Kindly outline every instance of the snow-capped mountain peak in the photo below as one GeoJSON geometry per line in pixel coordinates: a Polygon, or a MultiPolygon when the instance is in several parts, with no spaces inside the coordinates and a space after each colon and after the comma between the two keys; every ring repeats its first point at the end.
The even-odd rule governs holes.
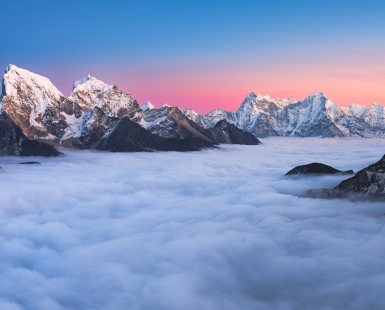
{"type": "Polygon", "coordinates": [[[70,99],[78,104],[83,112],[87,112],[91,111],[96,106],[102,109],[107,116],[114,117],[132,116],[132,112],[138,110],[139,106],[135,100],[128,94],[121,91],[114,85],[107,84],[96,78],[89,75],[80,80],[75,82],[73,90],[70,96],[70,99]]]}
{"type": "Polygon", "coordinates": [[[96,78],[89,75],[88,75],[75,82],[73,86],[73,91],[78,88],[78,91],[86,91],[101,90],[105,89],[105,90],[109,89],[116,88],[116,86],[107,84],[104,82],[96,78]]]}
{"type": "Polygon", "coordinates": [[[262,99],[269,101],[271,100],[271,98],[268,94],[264,95],[263,95],[259,93],[257,93],[256,98],[257,96],[258,100],[264,100],[262,99]]]}
{"type": "Polygon", "coordinates": [[[142,106],[141,108],[143,111],[155,109],[155,107],[150,101],[146,101],[142,106]]]}
{"type": "Polygon", "coordinates": [[[15,65],[11,64],[9,64],[6,68],[4,73],[8,73],[12,68],[13,67],[17,67],[15,65]]]}
{"type": "Polygon", "coordinates": [[[354,103],[350,105],[345,107],[340,108],[347,114],[347,115],[357,117],[362,117],[362,115],[364,115],[366,111],[369,107],[368,106],[364,106],[359,104],[354,103]]]}
{"type": "MultiPolygon", "coordinates": [[[[183,111],[183,114],[191,120],[195,122],[196,123],[200,122],[199,121],[200,116],[201,117],[198,113],[191,109],[187,109],[183,111]]],[[[202,127],[204,127],[203,125],[202,127]]]]}
{"type": "MultiPolygon", "coordinates": [[[[19,81],[23,81],[23,86],[27,87],[27,85],[33,89],[31,89],[37,97],[41,92],[43,90],[50,93],[52,95],[57,98],[64,95],[56,88],[48,78],[18,67],[14,65],[10,64],[6,68],[4,76],[4,83],[5,91],[7,95],[17,95],[18,90],[16,86],[19,85],[19,81]]],[[[45,102],[46,104],[49,102],[45,102]]]]}
{"type": "Polygon", "coordinates": [[[48,78],[31,72],[13,65],[9,65],[6,69],[6,72],[3,77],[2,94],[2,111],[6,113],[10,118],[14,122],[20,127],[24,135],[32,139],[36,138],[43,139],[53,139],[62,133],[66,125],[63,121],[65,118],[64,114],[73,114],[73,103],[68,100],[51,82],[48,78]],[[61,126],[54,128],[54,123],[60,123],[61,126]]]}
{"type": "Polygon", "coordinates": [[[323,92],[317,92],[313,93],[309,95],[305,98],[299,101],[312,100],[316,101],[318,102],[324,98],[326,97],[324,96],[323,92]]]}
{"type": "Polygon", "coordinates": [[[259,97],[257,96],[261,94],[256,95],[254,92],[250,92],[246,97],[244,101],[248,100],[252,100],[254,98],[259,97]]]}
{"type": "Polygon", "coordinates": [[[89,74],[87,75],[81,79],[77,81],[75,81],[75,83],[73,85],[73,90],[78,86],[85,83],[86,82],[92,79],[92,78],[89,74]]]}

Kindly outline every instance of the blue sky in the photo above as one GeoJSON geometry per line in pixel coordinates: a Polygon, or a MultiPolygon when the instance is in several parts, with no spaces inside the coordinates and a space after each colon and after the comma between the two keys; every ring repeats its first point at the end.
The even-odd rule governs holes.
{"type": "Polygon", "coordinates": [[[385,94],[379,87],[384,82],[385,20],[385,1],[162,1],[8,1],[1,4],[3,32],[0,53],[0,67],[11,63],[49,77],[65,94],[69,94],[73,81],[89,73],[130,93],[139,101],[152,100],[158,105],[164,102],[205,111],[218,106],[236,108],[249,91],[268,93],[273,96],[284,96],[292,94],[297,97],[305,96],[310,92],[323,91],[338,103],[347,104],[356,101],[367,104],[377,101],[385,103],[385,94]]]}

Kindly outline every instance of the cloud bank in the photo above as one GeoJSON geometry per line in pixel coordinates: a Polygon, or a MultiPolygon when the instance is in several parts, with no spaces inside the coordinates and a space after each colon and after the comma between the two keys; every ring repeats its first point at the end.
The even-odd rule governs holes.
{"type": "Polygon", "coordinates": [[[378,160],[385,152],[385,140],[376,139],[269,138],[259,146],[223,146],[219,149],[192,153],[117,154],[108,153],[65,151],[65,157],[49,159],[36,158],[42,165],[19,165],[20,157],[0,157],[0,309],[241,309],[384,309],[385,255],[384,207],[382,203],[355,203],[343,200],[322,200],[297,197],[310,188],[335,186],[347,176],[307,177],[283,177],[293,166],[318,161],[342,170],[352,169],[356,171],[378,160]]]}

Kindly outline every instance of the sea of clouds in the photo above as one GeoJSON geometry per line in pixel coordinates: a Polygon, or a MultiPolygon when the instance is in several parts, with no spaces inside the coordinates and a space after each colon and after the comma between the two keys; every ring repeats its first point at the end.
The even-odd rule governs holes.
{"type": "Polygon", "coordinates": [[[379,160],[385,154],[385,140],[373,139],[268,138],[259,146],[226,146],[200,152],[180,153],[170,152],[117,154],[86,151],[66,151],[63,157],[48,159],[36,158],[42,165],[19,165],[25,159],[14,157],[0,157],[0,281],[0,310],[33,309],[185,309],[261,309],[385,309],[385,204],[301,198],[306,189],[335,186],[348,176],[284,177],[285,173],[295,166],[312,162],[321,162],[342,170],[359,170],[379,160]]]}

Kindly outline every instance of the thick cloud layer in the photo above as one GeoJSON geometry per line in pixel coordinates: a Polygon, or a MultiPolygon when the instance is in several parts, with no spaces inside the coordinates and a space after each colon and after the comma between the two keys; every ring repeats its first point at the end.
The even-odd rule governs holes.
{"type": "Polygon", "coordinates": [[[1,157],[0,163],[0,309],[253,309],[385,309],[385,231],[384,203],[355,203],[343,200],[322,200],[297,197],[310,188],[335,186],[347,176],[307,177],[283,177],[286,172],[297,165],[318,161],[342,170],[352,169],[356,171],[378,160],[385,152],[385,140],[367,139],[269,138],[259,146],[223,146],[219,149],[192,153],[167,153],[121,154],[67,151],[64,157],[52,159],[38,159],[42,165],[19,165],[21,158],[1,157]]]}

